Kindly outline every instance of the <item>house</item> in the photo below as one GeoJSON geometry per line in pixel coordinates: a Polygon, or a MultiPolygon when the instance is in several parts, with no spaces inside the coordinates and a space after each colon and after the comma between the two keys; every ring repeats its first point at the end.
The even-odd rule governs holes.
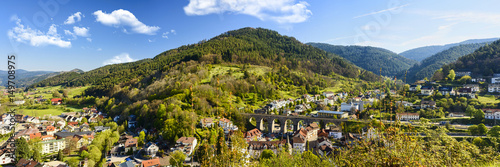
{"type": "Polygon", "coordinates": [[[284,147],[287,143],[285,139],[281,139],[283,140],[273,141],[252,141],[248,142],[248,152],[251,157],[255,158],[259,158],[263,150],[270,150],[274,152],[274,154],[278,154],[282,147],[284,147]]]}
{"type": "Polygon", "coordinates": [[[306,147],[306,142],[307,144],[305,137],[306,136],[301,135],[297,135],[292,138],[293,144],[293,150],[299,153],[301,153],[305,151],[306,147]]]}
{"type": "Polygon", "coordinates": [[[407,101],[395,101],[397,107],[398,106],[409,107],[413,107],[413,103],[411,103],[407,101]]]}
{"type": "Polygon", "coordinates": [[[321,110],[317,112],[316,116],[319,117],[325,117],[341,119],[346,118],[348,117],[348,113],[346,112],[330,111],[325,110],[321,110]]]}
{"type": "Polygon", "coordinates": [[[97,126],[95,127],[94,128],[95,133],[96,132],[100,132],[105,131],[110,129],[110,127],[101,126],[97,126]]]}
{"type": "Polygon", "coordinates": [[[159,158],[155,158],[155,159],[146,160],[142,161],[140,167],[158,167],[160,166],[160,162],[159,158]]]}
{"type": "Polygon", "coordinates": [[[485,119],[500,119],[500,109],[481,109],[484,111],[485,115],[485,119]]]}
{"type": "Polygon", "coordinates": [[[127,138],[123,144],[124,149],[125,153],[127,153],[131,151],[135,152],[137,149],[138,143],[138,139],[134,138],[128,138],[128,140],[127,138]]]}
{"type": "Polygon", "coordinates": [[[357,105],[354,103],[341,103],[340,111],[343,112],[351,112],[359,110],[359,105],[357,105]]]}
{"type": "Polygon", "coordinates": [[[247,141],[248,143],[248,141],[252,141],[261,140],[262,138],[262,133],[259,129],[255,128],[251,130],[250,130],[246,132],[245,132],[244,136],[247,141]]]}
{"type": "Polygon", "coordinates": [[[204,118],[200,120],[200,123],[202,127],[212,127],[213,125],[213,119],[211,118],[204,118]]]}
{"type": "Polygon", "coordinates": [[[334,129],[333,129],[328,132],[329,137],[333,137],[334,139],[338,139],[342,138],[342,131],[338,128],[334,129]]]}
{"type": "Polygon", "coordinates": [[[15,154],[14,150],[6,148],[4,148],[0,150],[0,165],[3,165],[13,163],[15,162],[15,158],[12,158],[16,156],[13,154],[15,154]]]}
{"type": "Polygon", "coordinates": [[[333,151],[333,146],[331,141],[326,137],[320,137],[322,138],[318,138],[316,148],[317,148],[316,151],[319,155],[325,157],[325,156],[329,156],[333,151]]]}
{"type": "Polygon", "coordinates": [[[328,105],[333,106],[335,102],[336,100],[337,102],[338,97],[336,96],[331,96],[324,99],[324,104],[328,106],[328,105]]]}
{"type": "Polygon", "coordinates": [[[414,82],[414,85],[421,85],[426,83],[426,81],[424,80],[418,80],[414,82]]]}
{"type": "Polygon", "coordinates": [[[500,92],[500,83],[496,83],[498,84],[489,84],[488,87],[488,92],[492,93],[495,92],[500,92]]]}
{"type": "Polygon", "coordinates": [[[432,94],[434,90],[433,86],[422,86],[421,89],[421,95],[423,95],[427,96],[432,95],[432,94]]]}
{"type": "Polygon", "coordinates": [[[336,95],[335,94],[334,92],[327,91],[329,92],[323,92],[323,96],[326,98],[336,95]]]}
{"type": "Polygon", "coordinates": [[[51,140],[49,137],[45,137],[43,138],[47,140],[44,140],[40,141],[42,148],[42,154],[56,153],[57,152],[66,148],[67,143],[66,143],[65,139],[54,139],[53,136],[51,140]]]}
{"type": "Polygon", "coordinates": [[[449,114],[448,117],[463,117],[466,115],[463,113],[453,112],[449,114]]]}
{"type": "Polygon", "coordinates": [[[379,139],[379,134],[374,130],[376,129],[370,126],[366,126],[362,128],[362,136],[366,137],[365,138],[365,139],[370,140],[379,139]]]}
{"type": "Polygon", "coordinates": [[[472,93],[472,89],[470,88],[461,88],[458,90],[458,94],[461,96],[469,97],[471,98],[475,98],[475,94],[472,93]]]}
{"type": "Polygon", "coordinates": [[[227,134],[230,132],[228,131],[234,130],[232,131],[238,130],[238,127],[232,124],[234,123],[228,119],[224,118],[220,118],[222,119],[219,119],[219,127],[222,127],[224,129],[224,133],[227,134]]]}
{"type": "Polygon", "coordinates": [[[316,123],[311,123],[308,127],[304,128],[299,128],[301,129],[297,130],[293,136],[295,137],[299,136],[303,136],[306,141],[312,141],[317,140],[318,136],[319,127],[318,126],[316,123]]]}
{"type": "Polygon", "coordinates": [[[194,137],[180,137],[176,142],[176,144],[172,151],[178,150],[182,151],[185,155],[190,156],[194,150],[194,147],[195,149],[197,143],[197,139],[194,137]]]}
{"type": "Polygon", "coordinates": [[[436,102],[431,100],[432,101],[428,101],[422,100],[424,101],[421,101],[420,109],[421,107],[421,109],[432,108],[436,108],[436,102]]]}
{"type": "Polygon", "coordinates": [[[56,130],[54,126],[47,126],[45,130],[47,135],[52,135],[57,132],[56,131],[56,130]]]}
{"type": "Polygon", "coordinates": [[[500,76],[496,77],[492,77],[491,79],[491,83],[494,84],[500,84],[500,76]]]}
{"type": "Polygon", "coordinates": [[[480,88],[478,84],[466,84],[462,87],[465,88],[471,88],[471,90],[473,93],[481,91],[480,90],[480,88]]]}
{"type": "Polygon", "coordinates": [[[21,105],[25,103],[25,101],[23,100],[19,100],[12,102],[16,105],[21,105]]]}
{"type": "Polygon", "coordinates": [[[38,162],[34,160],[27,160],[23,158],[22,159],[21,158],[15,166],[18,167],[42,167],[43,165],[38,162]]]}
{"type": "Polygon", "coordinates": [[[405,112],[407,113],[397,113],[396,115],[396,119],[401,120],[419,120],[419,114],[417,113],[409,113],[405,112]]]}
{"type": "Polygon", "coordinates": [[[453,87],[446,86],[442,86],[438,88],[438,92],[442,94],[443,95],[455,95],[455,93],[453,87]]]}
{"type": "Polygon", "coordinates": [[[154,143],[150,142],[148,143],[147,143],[145,147],[145,151],[147,155],[151,155],[153,157],[155,156],[159,149],[159,147],[154,143]]]}
{"type": "Polygon", "coordinates": [[[51,98],[51,103],[54,105],[60,105],[62,103],[62,99],[60,98],[53,98],[52,100],[51,98]]]}
{"type": "Polygon", "coordinates": [[[463,76],[471,76],[471,71],[456,71],[455,74],[457,78],[459,78],[463,76]]]}
{"type": "Polygon", "coordinates": [[[410,85],[409,90],[410,91],[414,92],[418,90],[421,86],[422,85],[410,85]]]}

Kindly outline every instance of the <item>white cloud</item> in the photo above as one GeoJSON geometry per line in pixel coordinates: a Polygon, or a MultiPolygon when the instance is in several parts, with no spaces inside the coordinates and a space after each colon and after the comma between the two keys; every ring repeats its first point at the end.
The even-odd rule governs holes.
{"type": "Polygon", "coordinates": [[[64,23],[65,24],[74,24],[76,22],[81,21],[81,18],[84,17],[81,12],[77,12],[72,15],[70,15],[64,23]]]}
{"type": "MultiPolygon", "coordinates": [[[[130,12],[126,10],[120,9],[114,11],[109,14],[105,13],[100,10],[97,11],[92,14],[96,16],[96,21],[108,26],[120,27],[125,26],[130,27],[133,32],[142,34],[153,35],[160,29],[160,27],[154,26],[148,26],[141,22],[130,12]]],[[[128,32],[125,28],[123,32],[128,32]]]]}
{"type": "Polygon", "coordinates": [[[165,32],[162,34],[162,38],[164,38],[168,39],[168,36],[169,32],[165,32]]]}
{"type": "Polygon", "coordinates": [[[129,55],[128,53],[122,53],[122,54],[115,56],[111,59],[109,59],[103,62],[103,65],[107,65],[114,64],[124,63],[136,61],[137,60],[132,59],[129,55]]]}
{"type": "Polygon", "coordinates": [[[280,23],[298,23],[306,21],[313,13],[306,7],[310,5],[306,2],[300,0],[297,4],[294,0],[255,0],[251,1],[245,0],[236,1],[224,0],[190,0],[189,4],[184,7],[184,12],[188,15],[199,15],[218,14],[222,14],[226,12],[232,13],[243,14],[252,16],[256,17],[261,20],[271,20],[280,23]]]}
{"type": "Polygon", "coordinates": [[[74,34],[78,36],[87,37],[91,35],[87,32],[89,32],[89,28],[81,27],[74,26],[73,29],[74,34]]]}
{"type": "Polygon", "coordinates": [[[90,38],[86,38],[87,41],[92,42],[92,39],[90,38]]]}
{"type": "Polygon", "coordinates": [[[154,40],[148,39],[148,43],[149,41],[150,43],[156,41],[154,40]]]}
{"type": "Polygon", "coordinates": [[[98,48],[97,51],[102,51],[102,48],[98,48]]]}
{"type": "Polygon", "coordinates": [[[36,47],[40,46],[53,45],[64,48],[70,48],[71,46],[71,42],[67,41],[61,39],[61,35],[57,34],[57,30],[56,25],[52,24],[49,29],[46,33],[39,31],[41,30],[32,29],[29,27],[22,24],[20,19],[16,17],[12,18],[16,21],[17,26],[13,28],[8,31],[8,35],[10,39],[15,39],[17,42],[28,43],[33,46],[37,46],[36,47]]]}
{"type": "Polygon", "coordinates": [[[176,35],[176,31],[172,29],[172,30],[165,32],[162,34],[162,38],[164,38],[168,39],[168,34],[171,34],[176,35]]]}
{"type": "Polygon", "coordinates": [[[377,14],[385,12],[392,11],[408,6],[410,4],[406,4],[402,5],[386,9],[378,11],[365,14],[353,17],[353,19],[359,18],[363,17],[377,14]]]}

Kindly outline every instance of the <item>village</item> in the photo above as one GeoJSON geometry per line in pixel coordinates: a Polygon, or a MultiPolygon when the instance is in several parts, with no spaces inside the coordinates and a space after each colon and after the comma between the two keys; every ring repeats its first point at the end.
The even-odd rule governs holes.
{"type": "MultiPolygon", "coordinates": [[[[486,90],[490,93],[500,92],[497,87],[500,82],[499,75],[495,75],[488,87],[481,89],[479,84],[465,84],[459,87],[447,86],[439,86],[435,83],[422,80],[410,85],[406,89],[382,91],[378,89],[360,94],[353,94],[346,92],[325,92],[321,94],[311,95],[305,94],[296,99],[273,100],[261,108],[247,115],[249,123],[253,125],[254,129],[247,129],[244,133],[244,138],[247,143],[248,159],[258,159],[264,150],[270,150],[276,154],[285,147],[291,152],[301,153],[309,150],[318,156],[328,156],[334,153],[335,149],[341,148],[360,140],[375,140],[378,135],[374,133],[372,126],[363,126],[357,131],[349,131],[345,129],[338,123],[325,123],[325,120],[334,120],[341,123],[369,120],[375,117],[387,123],[391,123],[397,120],[411,124],[425,118],[432,119],[422,111],[433,111],[442,108],[443,104],[438,101],[443,98],[456,97],[468,99],[476,99],[478,94],[482,90],[486,90]],[[414,95],[418,100],[412,102],[402,100],[404,96],[414,95]],[[378,110],[380,112],[368,114],[368,117],[362,118],[363,112],[378,110]],[[388,100],[391,107],[383,107],[380,103],[388,100]],[[272,117],[273,115],[282,117],[285,122],[280,122],[272,117]],[[389,115],[388,117],[376,117],[382,114],[389,115]],[[292,123],[291,119],[301,121],[292,123]],[[324,120],[313,120],[320,118],[324,120]]],[[[173,143],[164,142],[160,139],[146,141],[145,135],[150,136],[159,133],[157,129],[146,129],[136,123],[136,115],[130,115],[126,118],[112,117],[92,107],[84,107],[80,112],[66,112],[56,116],[42,116],[38,117],[22,114],[1,114],[0,134],[9,138],[3,141],[0,151],[1,165],[13,163],[14,148],[6,142],[22,138],[40,144],[40,153],[48,160],[44,162],[22,159],[15,166],[22,167],[53,166],[68,166],[68,160],[59,159],[60,153],[69,156],[80,156],[83,151],[87,152],[89,147],[96,135],[108,131],[117,131],[117,123],[121,118],[126,120],[126,130],[120,133],[117,142],[113,144],[106,156],[106,166],[133,167],[137,166],[144,167],[170,166],[172,159],[170,155],[175,152],[180,152],[185,155],[184,164],[197,166],[194,156],[200,142],[195,136],[181,136],[173,143]],[[13,120],[17,126],[13,129],[9,126],[13,120]]],[[[231,145],[231,135],[242,128],[237,126],[228,118],[218,116],[200,118],[197,127],[200,131],[213,128],[222,128],[226,144],[231,145]]],[[[479,108],[483,112],[482,119],[491,120],[500,119],[500,109],[479,108]]],[[[446,118],[478,117],[465,112],[447,112],[446,118]]],[[[49,101],[53,105],[60,105],[64,103],[61,98],[54,98],[49,101]]],[[[88,163],[85,158],[77,162],[84,166],[88,163]]],[[[15,105],[22,105],[24,101],[15,101],[15,105]]],[[[456,123],[452,126],[458,127],[467,126],[456,123]]],[[[472,82],[484,82],[480,78],[472,82]]],[[[443,126],[445,124],[436,122],[434,124],[443,126]]]]}

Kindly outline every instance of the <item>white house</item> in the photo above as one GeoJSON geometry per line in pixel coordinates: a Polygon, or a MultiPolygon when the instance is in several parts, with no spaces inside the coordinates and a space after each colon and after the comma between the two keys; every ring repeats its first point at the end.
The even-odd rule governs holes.
{"type": "Polygon", "coordinates": [[[306,147],[306,141],[305,137],[301,135],[298,135],[292,138],[293,142],[293,150],[299,153],[301,153],[305,151],[306,147]]]}
{"type": "Polygon", "coordinates": [[[159,147],[154,143],[148,143],[146,146],[145,150],[147,154],[152,156],[153,157],[155,156],[159,149],[159,147]]]}
{"type": "Polygon", "coordinates": [[[401,120],[418,120],[419,118],[419,114],[417,113],[397,113],[396,118],[396,119],[401,120]]]}
{"type": "Polygon", "coordinates": [[[359,110],[359,105],[353,104],[355,103],[341,103],[341,107],[340,111],[345,112],[349,112],[357,110],[359,110]]]}
{"type": "Polygon", "coordinates": [[[481,109],[484,111],[485,115],[485,119],[500,119],[500,109],[481,109]]]}
{"type": "Polygon", "coordinates": [[[42,146],[42,154],[46,154],[58,152],[60,150],[64,150],[62,149],[66,148],[66,144],[65,139],[51,139],[53,140],[48,140],[42,141],[40,142],[42,146]]]}
{"type": "Polygon", "coordinates": [[[457,77],[467,76],[465,75],[470,76],[471,76],[471,71],[457,71],[455,72],[456,76],[457,77]]]}
{"type": "Polygon", "coordinates": [[[500,92],[500,83],[496,83],[498,84],[489,84],[488,87],[488,92],[492,93],[495,92],[500,92]]]}
{"type": "Polygon", "coordinates": [[[414,91],[412,92],[417,91],[417,89],[418,89],[422,86],[420,85],[410,85],[409,90],[410,91],[414,91]]]}
{"type": "Polygon", "coordinates": [[[491,78],[491,83],[494,84],[500,84],[500,77],[495,77],[491,78]]]}
{"type": "Polygon", "coordinates": [[[323,92],[323,96],[325,96],[327,98],[335,95],[335,93],[333,92],[323,92]]]}
{"type": "Polygon", "coordinates": [[[13,163],[15,162],[15,159],[11,157],[15,157],[14,155],[14,151],[6,148],[5,148],[1,150],[0,151],[0,165],[3,165],[13,163]]]}
{"type": "Polygon", "coordinates": [[[470,88],[473,93],[475,92],[479,92],[480,88],[478,84],[466,84],[462,87],[465,88],[470,88]]]}
{"type": "Polygon", "coordinates": [[[421,89],[421,95],[427,95],[425,96],[431,95],[432,95],[432,94],[434,90],[435,89],[431,86],[422,86],[421,89]]]}
{"type": "Polygon", "coordinates": [[[175,148],[172,148],[174,152],[174,150],[178,150],[182,151],[185,155],[190,156],[194,150],[194,147],[195,149],[197,143],[197,139],[194,137],[180,137],[176,142],[175,148]]]}
{"type": "Polygon", "coordinates": [[[204,118],[200,120],[200,123],[202,127],[212,127],[213,125],[213,119],[211,118],[204,118]]]}

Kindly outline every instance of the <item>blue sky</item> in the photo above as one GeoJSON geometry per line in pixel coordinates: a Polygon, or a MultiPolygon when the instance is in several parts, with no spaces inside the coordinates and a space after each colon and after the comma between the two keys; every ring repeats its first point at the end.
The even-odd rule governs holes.
{"type": "MultiPolygon", "coordinates": [[[[80,1],[76,0],[18,0],[14,1],[3,1],[0,7],[0,55],[17,54],[17,67],[28,70],[39,70],[62,71],[77,68],[87,71],[108,64],[127,62],[147,58],[151,58],[164,51],[211,38],[224,32],[245,27],[261,27],[275,30],[284,35],[293,36],[303,42],[321,42],[340,45],[366,45],[386,48],[397,53],[420,46],[439,45],[458,42],[470,39],[500,37],[500,12],[498,8],[500,1],[485,0],[467,1],[445,0],[440,1],[424,0],[356,0],[352,1],[340,0],[317,1],[307,0],[257,0],[253,1],[215,0],[182,0],[166,1],[162,0],[122,1],[107,0],[103,1],[91,0],[80,1]]],[[[6,58],[0,66],[2,70],[6,69],[6,58]]]]}

